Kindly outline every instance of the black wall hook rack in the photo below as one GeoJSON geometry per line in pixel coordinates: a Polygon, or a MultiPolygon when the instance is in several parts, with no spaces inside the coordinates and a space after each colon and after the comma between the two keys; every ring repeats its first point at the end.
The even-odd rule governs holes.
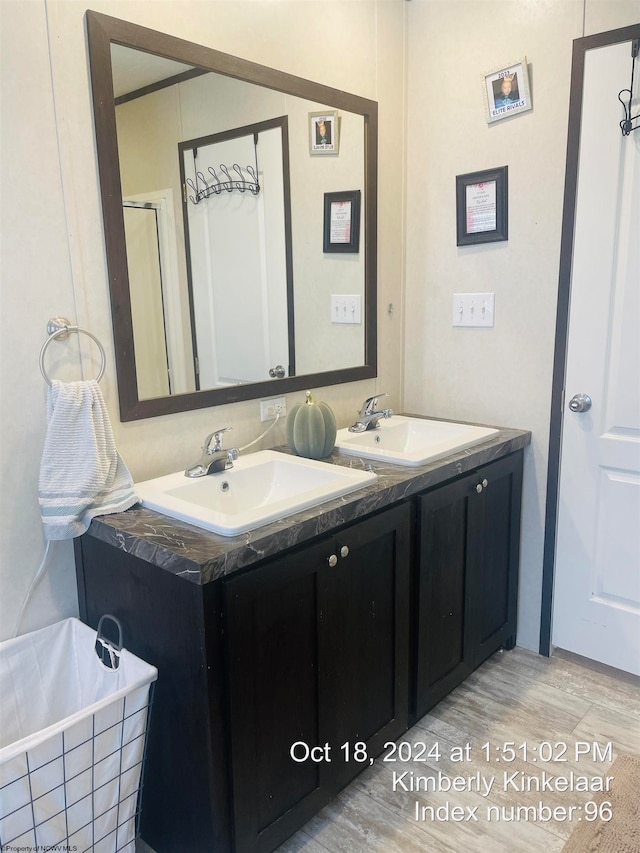
{"type": "Polygon", "coordinates": [[[629,89],[622,89],[618,95],[618,99],[623,106],[625,114],[625,118],[619,122],[623,136],[628,136],[634,130],[640,127],[640,112],[633,116],[631,114],[631,106],[633,95],[633,90],[635,66],[636,60],[640,52],[640,39],[633,39],[631,49],[632,60],[631,81],[629,89]],[[626,104],[623,96],[628,96],[628,101],[626,104]]]}
{"type": "MultiPolygon", "coordinates": [[[[219,195],[225,191],[229,193],[236,191],[243,193],[248,191],[255,196],[260,192],[257,151],[259,135],[256,131],[253,135],[255,166],[247,165],[244,170],[236,163],[231,166],[220,164],[219,169],[221,173],[220,176],[213,166],[209,166],[207,171],[211,177],[208,181],[202,171],[195,170],[195,183],[191,177],[186,179],[186,184],[195,192],[195,196],[190,194],[189,199],[195,204],[213,195],[219,195]]],[[[193,148],[194,166],[195,167],[198,154],[198,148],[193,148]]]]}
{"type": "Polygon", "coordinates": [[[258,176],[253,167],[249,165],[244,169],[248,177],[243,173],[242,169],[237,163],[229,167],[221,163],[219,167],[221,174],[220,176],[213,167],[209,166],[208,171],[211,176],[209,183],[202,172],[196,172],[196,179],[195,183],[191,178],[186,178],[186,183],[196,194],[188,197],[195,204],[213,195],[218,195],[225,191],[230,193],[234,191],[244,192],[248,191],[255,196],[260,192],[260,186],[258,176]]]}

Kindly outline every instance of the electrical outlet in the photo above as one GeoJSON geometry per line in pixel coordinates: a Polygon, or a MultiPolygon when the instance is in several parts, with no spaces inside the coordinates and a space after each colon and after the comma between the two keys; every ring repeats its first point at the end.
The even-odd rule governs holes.
{"type": "Polygon", "coordinates": [[[286,399],[283,397],[278,397],[260,401],[260,418],[261,422],[275,419],[277,415],[282,416],[286,415],[286,399]]]}
{"type": "Polygon", "coordinates": [[[458,293],[453,295],[453,326],[474,327],[494,327],[495,293],[458,293]]]}

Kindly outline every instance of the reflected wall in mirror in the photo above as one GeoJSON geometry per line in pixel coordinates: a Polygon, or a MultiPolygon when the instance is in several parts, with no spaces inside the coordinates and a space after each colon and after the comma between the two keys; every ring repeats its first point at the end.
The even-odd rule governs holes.
{"type": "Polygon", "coordinates": [[[376,376],[376,223],[377,103],[97,13],[87,12],[94,111],[112,311],[121,420],[125,421],[376,376]],[[364,201],[359,254],[323,254],[323,194],[361,188],[364,201]],[[309,156],[308,113],[337,109],[340,125],[339,155],[309,156]],[[361,299],[361,318],[333,317],[331,307],[335,295],[361,299]],[[229,180],[242,186],[228,193],[229,180]]]}

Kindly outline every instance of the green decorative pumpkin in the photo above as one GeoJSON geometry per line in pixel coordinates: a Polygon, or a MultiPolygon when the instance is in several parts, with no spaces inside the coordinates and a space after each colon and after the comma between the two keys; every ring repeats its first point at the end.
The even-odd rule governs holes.
{"type": "Polygon", "coordinates": [[[290,411],[287,417],[287,438],[289,446],[299,456],[314,459],[322,459],[330,454],[335,445],[336,431],[336,424],[335,417],[331,409],[326,403],[314,401],[310,392],[306,391],[306,402],[294,406],[290,411]]]}

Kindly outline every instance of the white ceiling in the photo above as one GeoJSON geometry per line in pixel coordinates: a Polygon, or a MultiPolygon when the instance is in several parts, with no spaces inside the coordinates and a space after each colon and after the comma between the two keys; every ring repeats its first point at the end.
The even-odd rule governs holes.
{"type": "Polygon", "coordinates": [[[111,52],[114,88],[115,98],[191,69],[191,66],[138,50],[111,43],[111,52]]]}

